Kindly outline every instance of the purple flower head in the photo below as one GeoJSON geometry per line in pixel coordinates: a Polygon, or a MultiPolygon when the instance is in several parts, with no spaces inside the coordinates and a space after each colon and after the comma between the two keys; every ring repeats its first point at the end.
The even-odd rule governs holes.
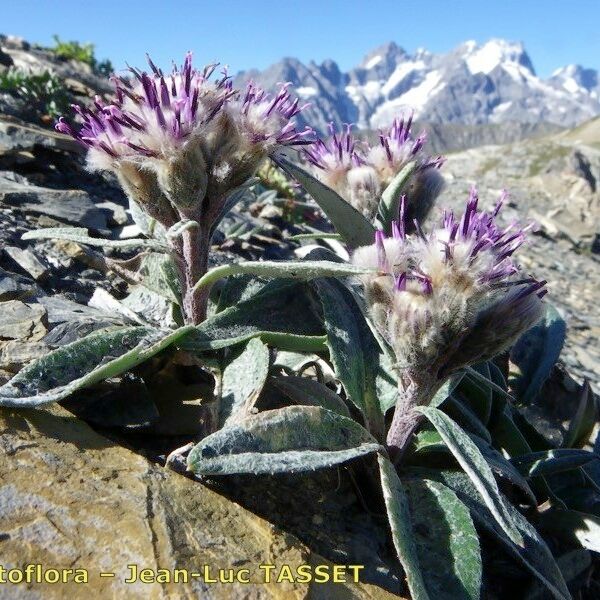
{"type": "Polygon", "coordinates": [[[318,139],[315,144],[304,152],[305,157],[313,167],[316,176],[333,189],[369,219],[373,219],[377,211],[381,193],[407,164],[414,161],[417,167],[413,177],[413,189],[408,199],[411,218],[424,218],[441,188],[441,178],[432,172],[438,169],[444,163],[442,157],[431,158],[423,155],[423,147],[426,141],[426,134],[422,134],[415,139],[411,135],[412,116],[407,119],[395,119],[389,130],[380,132],[379,143],[371,147],[367,144],[359,145],[351,135],[349,125],[340,135],[331,124],[329,128],[330,138],[326,141],[318,139]]]}
{"type": "Polygon", "coordinates": [[[423,154],[423,149],[426,143],[427,137],[425,131],[414,139],[411,133],[412,115],[407,118],[396,118],[388,130],[380,131],[379,138],[379,144],[372,147],[367,151],[366,161],[376,169],[384,186],[388,185],[394,177],[398,173],[410,162],[415,161],[420,172],[430,169],[439,169],[445,160],[440,156],[436,157],[430,157],[423,154]]]}
{"type": "Polygon", "coordinates": [[[213,76],[218,65],[209,65],[200,70],[193,67],[192,56],[189,52],[181,66],[174,65],[170,73],[165,73],[148,58],[150,72],[129,68],[129,78],[114,77],[115,96],[110,103],[105,103],[98,96],[91,107],[73,106],[82,126],[74,127],[61,118],[56,126],[57,130],[72,136],[89,148],[88,161],[90,168],[116,171],[129,196],[135,193],[137,203],[147,205],[150,200],[140,197],[139,189],[151,190],[152,202],[170,203],[188,214],[191,207],[199,205],[205,196],[211,196],[213,207],[207,212],[215,217],[219,212],[218,204],[229,191],[245,182],[254,174],[260,163],[279,146],[296,146],[308,144],[309,130],[297,131],[293,119],[304,107],[291,97],[286,84],[272,97],[250,83],[243,94],[234,89],[226,68],[217,76],[213,76]]]}
{"type": "MultiPolygon", "coordinates": [[[[428,233],[405,234],[406,222],[394,224],[392,237],[386,238],[378,231],[375,245],[358,249],[352,258],[355,264],[377,268],[378,274],[364,277],[368,302],[377,327],[395,350],[399,364],[416,372],[422,370],[440,379],[469,364],[490,358],[504,350],[539,319],[542,309],[541,299],[545,293],[545,282],[522,276],[513,255],[523,243],[529,227],[521,228],[515,223],[502,228],[496,221],[505,194],[492,212],[479,211],[477,193],[473,188],[463,214],[459,218],[451,211],[445,212],[440,227],[428,233]]],[[[406,199],[402,199],[401,212],[405,212],[406,199]]]]}
{"type": "Polygon", "coordinates": [[[258,144],[300,146],[312,143],[313,130],[308,126],[299,131],[293,120],[296,115],[309,106],[309,104],[300,105],[298,99],[291,96],[289,92],[290,83],[283,84],[275,95],[269,95],[262,89],[255,86],[253,82],[249,82],[244,93],[232,104],[240,114],[240,127],[252,142],[258,144]]]}

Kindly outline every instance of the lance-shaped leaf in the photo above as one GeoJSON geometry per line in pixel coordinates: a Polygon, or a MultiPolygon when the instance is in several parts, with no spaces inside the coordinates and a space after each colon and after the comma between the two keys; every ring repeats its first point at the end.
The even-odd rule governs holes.
{"type": "Polygon", "coordinates": [[[315,286],[322,303],[328,344],[331,358],[337,376],[343,385],[349,398],[363,414],[368,428],[378,439],[383,439],[384,433],[383,414],[377,398],[376,380],[379,361],[379,347],[357,303],[348,290],[337,280],[317,280],[315,286]]]}
{"type": "Polygon", "coordinates": [[[124,372],[142,363],[190,332],[192,327],[184,327],[174,331],[167,331],[146,327],[126,327],[98,331],[70,344],[65,345],[28,365],[0,389],[0,406],[33,407],[61,400],[67,397],[73,392],[124,372]]]}
{"type": "Polygon", "coordinates": [[[598,406],[597,401],[588,380],[585,379],[580,391],[578,407],[576,412],[570,423],[562,445],[567,448],[572,447],[579,447],[585,445],[593,431],[594,427],[598,420],[598,406]]]}
{"type": "Polygon", "coordinates": [[[408,500],[404,489],[394,466],[387,457],[380,454],[377,456],[379,467],[383,494],[394,546],[405,573],[408,586],[413,600],[429,600],[430,597],[425,583],[419,560],[412,524],[408,500]]]}
{"type": "Polygon", "coordinates": [[[475,444],[463,430],[439,409],[423,406],[415,408],[427,417],[437,430],[458,462],[470,478],[491,512],[511,540],[518,545],[523,545],[523,539],[510,514],[505,500],[499,490],[493,474],[485,459],[475,444]]]}
{"type": "Polygon", "coordinates": [[[223,348],[244,342],[254,337],[259,337],[265,342],[283,349],[303,351],[325,351],[325,332],[321,321],[311,309],[311,300],[306,287],[294,282],[279,280],[265,285],[256,295],[218,313],[195,328],[193,332],[182,341],[181,348],[193,352],[204,352],[210,350],[223,348]]]}
{"type": "Polygon", "coordinates": [[[539,522],[542,529],[564,540],[568,543],[579,543],[582,547],[595,552],[600,552],[600,517],[573,510],[562,510],[553,508],[541,514],[539,518],[539,522]]]}
{"type": "Polygon", "coordinates": [[[463,503],[468,507],[475,522],[482,527],[498,541],[509,554],[527,568],[551,593],[553,597],[559,600],[570,600],[571,597],[561,572],[551,552],[544,541],[536,530],[518,510],[507,504],[511,516],[522,535],[525,543],[521,546],[513,543],[484,504],[480,495],[470,479],[466,474],[456,471],[443,471],[430,469],[410,468],[409,473],[418,477],[432,479],[443,483],[452,489],[463,503]]]}
{"type": "Polygon", "coordinates": [[[511,360],[518,368],[520,373],[511,383],[511,387],[516,390],[518,396],[525,404],[534,400],[558,359],[564,343],[566,334],[566,324],[556,309],[551,304],[546,304],[546,315],[538,324],[522,335],[511,350],[511,360]]]}
{"type": "Polygon", "coordinates": [[[339,277],[354,276],[370,272],[373,270],[350,264],[328,261],[306,261],[252,261],[226,264],[213,268],[200,278],[194,287],[195,290],[212,287],[216,281],[233,275],[248,274],[266,278],[276,278],[308,280],[320,277],[339,277]]]}
{"type": "Polygon", "coordinates": [[[221,387],[221,401],[219,409],[219,422],[221,427],[230,422],[245,417],[260,394],[266,381],[269,370],[269,349],[257,338],[253,338],[248,343],[240,355],[230,362],[223,371],[221,387]]]}
{"type": "Polygon", "coordinates": [[[398,220],[400,199],[402,195],[406,190],[412,176],[418,167],[417,163],[413,161],[406,164],[403,168],[392,180],[383,192],[381,198],[378,209],[378,219],[384,231],[389,235],[391,232],[391,225],[393,220],[398,220]]]}
{"type": "Polygon", "coordinates": [[[347,417],[351,416],[350,415],[348,408],[340,397],[332,390],[325,385],[317,381],[303,377],[291,376],[274,376],[269,380],[274,386],[292,400],[295,404],[309,406],[321,406],[327,409],[347,417]]]}
{"type": "Polygon", "coordinates": [[[429,406],[436,408],[443,404],[452,394],[457,387],[461,382],[465,373],[461,372],[446,380],[444,383],[435,394],[430,403],[429,406]]]}
{"type": "Polygon", "coordinates": [[[277,156],[273,159],[286,173],[298,181],[317,203],[333,224],[336,230],[343,238],[351,248],[372,244],[374,240],[375,228],[365,217],[335,192],[301,167],[281,156],[277,156]]]}
{"type": "Polygon", "coordinates": [[[510,462],[525,476],[530,477],[549,475],[559,472],[575,469],[587,464],[591,461],[600,459],[597,455],[589,451],[574,449],[556,449],[545,451],[528,453],[524,455],[512,458],[510,462]]]}
{"type": "Polygon", "coordinates": [[[56,228],[49,228],[37,229],[26,232],[22,237],[23,240],[50,239],[57,239],[71,241],[90,246],[121,249],[144,248],[166,252],[169,248],[164,244],[156,240],[139,238],[122,240],[111,240],[100,238],[94,238],[90,236],[86,228],[70,227],[58,227],[56,228]]]}
{"type": "Polygon", "coordinates": [[[261,474],[310,471],[346,462],[354,458],[382,450],[381,446],[361,425],[350,419],[320,407],[290,406],[262,412],[232,424],[206,437],[193,448],[188,457],[188,468],[198,475],[261,474]]]}
{"type": "Polygon", "coordinates": [[[406,479],[403,483],[408,497],[412,527],[421,571],[430,597],[442,600],[474,600],[480,597],[482,573],[482,563],[478,537],[467,507],[461,502],[453,491],[441,483],[425,479],[406,479]]]}

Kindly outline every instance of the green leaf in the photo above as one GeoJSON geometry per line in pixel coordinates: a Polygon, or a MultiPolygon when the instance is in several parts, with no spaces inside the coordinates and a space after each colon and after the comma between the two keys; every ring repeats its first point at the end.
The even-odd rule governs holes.
{"type": "Polygon", "coordinates": [[[189,333],[193,328],[189,326],[172,331],[167,331],[144,327],[127,327],[97,331],[79,340],[61,347],[28,365],[0,389],[0,406],[33,407],[61,400],[78,390],[129,370],[153,356],[189,333]]]}
{"type": "Polygon", "coordinates": [[[379,347],[373,336],[360,308],[348,290],[337,280],[318,280],[314,283],[322,303],[328,344],[331,359],[337,376],[343,385],[349,398],[364,415],[367,427],[380,441],[384,436],[384,418],[377,398],[376,381],[379,358],[379,347]]]}
{"type": "Polygon", "coordinates": [[[471,479],[493,515],[511,540],[518,545],[522,545],[523,539],[511,517],[506,502],[500,493],[492,472],[485,459],[477,447],[464,431],[459,427],[446,415],[436,408],[420,406],[415,409],[427,417],[437,430],[461,466],[471,479]]]}
{"type": "Polygon", "coordinates": [[[482,566],[478,537],[468,509],[458,498],[454,492],[441,483],[425,479],[406,479],[403,483],[407,493],[410,509],[410,514],[420,567],[430,597],[442,600],[471,600],[480,598],[482,566]]]}
{"type": "Polygon", "coordinates": [[[155,252],[152,252],[141,255],[140,259],[140,264],[137,272],[141,277],[141,285],[178,305],[181,305],[181,296],[179,275],[175,264],[172,258],[167,254],[155,252]]]}
{"type": "Polygon", "coordinates": [[[308,261],[254,261],[235,263],[230,263],[213,268],[200,278],[193,288],[197,290],[209,287],[220,279],[239,274],[249,274],[261,277],[308,280],[316,278],[333,276],[338,277],[354,276],[374,271],[372,269],[360,267],[352,264],[327,261],[308,261]]]}
{"type": "Polygon", "coordinates": [[[316,232],[312,233],[297,234],[289,237],[289,240],[294,241],[299,241],[319,239],[323,239],[342,240],[342,236],[340,234],[320,232],[316,232]]]}
{"type": "Polygon", "coordinates": [[[475,435],[470,435],[471,439],[476,445],[494,472],[523,491],[523,492],[533,506],[537,506],[537,500],[527,481],[518,469],[486,440],[480,438],[475,435]]]}
{"type": "Polygon", "coordinates": [[[491,444],[491,437],[489,432],[480,420],[477,415],[466,402],[460,401],[464,398],[458,392],[447,399],[445,406],[445,412],[462,426],[466,430],[477,435],[485,440],[491,444]]]}
{"type": "Polygon", "coordinates": [[[445,383],[441,386],[432,399],[429,405],[434,408],[438,407],[446,401],[451,395],[460,383],[463,378],[464,373],[460,372],[444,382],[445,383]]]}
{"type": "Polygon", "coordinates": [[[414,443],[413,456],[423,455],[435,452],[441,452],[448,453],[448,448],[437,431],[433,429],[421,429],[415,434],[414,443]]]}
{"type": "Polygon", "coordinates": [[[339,396],[332,390],[323,384],[311,379],[290,375],[292,376],[273,376],[270,380],[276,388],[287,396],[297,405],[314,406],[319,406],[347,417],[351,417],[347,406],[339,396]]]}
{"type": "Polygon", "coordinates": [[[539,520],[540,526],[543,530],[556,536],[568,543],[576,543],[589,550],[596,552],[600,552],[600,517],[572,510],[562,510],[553,508],[539,515],[539,520]]]}
{"type": "Polygon", "coordinates": [[[379,454],[377,457],[380,471],[382,489],[394,545],[399,559],[405,573],[412,600],[430,600],[419,562],[416,543],[412,526],[409,506],[406,494],[394,466],[387,457],[379,454]]]}
{"type": "MultiPolygon", "coordinates": [[[[470,407],[477,415],[480,421],[486,426],[489,422],[492,411],[493,399],[493,390],[488,386],[480,382],[475,380],[472,376],[466,375],[461,382],[459,389],[461,395],[468,403],[470,407]]],[[[474,369],[489,381],[493,381],[488,363],[483,363],[472,368],[474,369]]]]}
{"type": "Polygon", "coordinates": [[[281,156],[277,156],[273,159],[286,173],[299,182],[302,186],[313,198],[328,217],[338,232],[350,247],[355,248],[361,246],[374,244],[375,229],[371,223],[359,212],[335,192],[301,167],[281,156]]]}
{"type": "Polygon", "coordinates": [[[254,337],[260,337],[263,342],[275,345],[281,349],[311,351],[326,351],[323,325],[318,317],[311,309],[311,299],[305,286],[294,282],[278,280],[265,285],[259,293],[214,315],[195,328],[192,332],[180,345],[182,349],[193,352],[203,352],[227,347],[247,341],[254,337]]]}
{"type": "Polygon", "coordinates": [[[511,360],[518,368],[520,373],[511,384],[520,400],[527,404],[534,400],[558,359],[564,343],[566,334],[566,324],[554,306],[547,304],[545,318],[519,338],[511,351],[511,360]]]}
{"type": "Polygon", "coordinates": [[[289,406],[279,409],[266,411],[239,421],[206,437],[193,448],[188,457],[188,468],[198,475],[222,475],[248,473],[257,474],[267,474],[308,471],[343,463],[360,456],[379,451],[381,447],[365,429],[353,420],[319,407],[289,406]]]}
{"type": "Polygon", "coordinates": [[[376,381],[377,395],[383,416],[396,404],[398,393],[397,377],[395,374],[392,361],[386,352],[379,353],[379,358],[376,376],[376,381]]]}
{"type": "Polygon", "coordinates": [[[510,539],[482,501],[481,497],[469,477],[463,473],[455,471],[439,471],[430,469],[410,468],[409,473],[418,477],[424,477],[439,481],[452,489],[463,503],[468,507],[474,520],[489,533],[495,537],[509,554],[524,566],[559,600],[570,600],[571,597],[560,570],[546,544],[535,529],[520,512],[507,503],[508,509],[514,522],[523,536],[524,545],[516,545],[510,539]]]}
{"type": "Polygon", "coordinates": [[[542,476],[575,469],[592,461],[600,458],[591,452],[575,449],[556,449],[546,451],[534,452],[513,458],[509,461],[525,476],[530,477],[542,476]]]}
{"type": "Polygon", "coordinates": [[[169,249],[166,245],[151,239],[141,239],[141,238],[121,240],[111,240],[100,238],[94,238],[89,236],[87,228],[71,227],[58,227],[54,228],[45,228],[28,231],[22,235],[22,240],[51,239],[58,239],[70,241],[90,246],[109,248],[127,249],[132,248],[141,247],[165,252],[169,249]]]}
{"type": "Polygon", "coordinates": [[[402,170],[394,177],[390,183],[382,193],[379,207],[379,221],[383,230],[389,234],[391,231],[391,225],[393,221],[398,219],[399,211],[400,199],[418,166],[416,161],[407,163],[402,170]]]}
{"type": "Polygon", "coordinates": [[[233,360],[227,366],[223,371],[221,387],[221,400],[219,410],[219,426],[222,427],[233,421],[247,416],[261,392],[268,376],[270,363],[269,349],[257,338],[252,338],[242,352],[233,360]]]}
{"type": "Polygon", "coordinates": [[[588,380],[585,379],[581,389],[578,407],[576,413],[570,423],[569,428],[561,446],[567,448],[584,446],[587,443],[598,420],[598,408],[597,401],[588,380]]]}

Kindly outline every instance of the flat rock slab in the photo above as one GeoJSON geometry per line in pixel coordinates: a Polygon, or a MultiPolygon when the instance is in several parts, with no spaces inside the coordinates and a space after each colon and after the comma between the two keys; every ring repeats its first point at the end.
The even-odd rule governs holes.
{"type": "Polygon", "coordinates": [[[45,324],[47,314],[45,308],[39,304],[27,304],[17,300],[11,300],[0,304],[0,309],[2,316],[0,323],[0,339],[40,341],[47,332],[47,328],[45,324]]]}
{"type": "Polygon", "coordinates": [[[189,598],[207,599],[266,598],[291,599],[398,598],[389,593],[369,584],[340,583],[336,584],[263,583],[259,564],[289,565],[293,571],[301,564],[329,564],[295,538],[198,483],[156,465],[101,436],[63,409],[57,407],[47,411],[0,409],[0,450],[5,455],[0,463],[0,554],[4,568],[23,568],[28,564],[41,564],[46,568],[87,569],[88,583],[40,583],[4,584],[0,590],[0,598],[21,599],[62,599],[119,598],[155,600],[189,598]],[[216,584],[193,578],[187,583],[125,583],[129,564],[151,569],[185,569],[202,572],[203,567],[250,569],[251,583],[216,584]],[[101,572],[115,573],[115,577],[100,577],[101,572]]]}
{"type": "Polygon", "coordinates": [[[37,146],[81,154],[85,153],[85,148],[73,139],[59,133],[11,118],[4,116],[0,116],[0,155],[18,152],[25,150],[32,150],[37,146]]]}
{"type": "Polygon", "coordinates": [[[100,232],[106,232],[107,224],[106,213],[95,206],[87,192],[80,190],[62,190],[22,184],[0,176],[0,204],[30,214],[37,214],[46,215],[65,223],[93,229],[100,232]]]}

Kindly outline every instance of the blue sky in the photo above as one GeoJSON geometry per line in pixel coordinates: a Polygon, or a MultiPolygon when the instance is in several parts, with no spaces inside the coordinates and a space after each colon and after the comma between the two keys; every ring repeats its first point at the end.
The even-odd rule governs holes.
{"type": "Polygon", "coordinates": [[[218,61],[229,65],[233,72],[251,67],[265,68],[283,56],[295,56],[304,61],[334,58],[343,70],[358,64],[368,51],[385,42],[393,40],[410,52],[421,46],[433,52],[444,52],[470,38],[481,42],[495,36],[524,42],[538,73],[545,77],[558,67],[572,62],[600,69],[600,0],[444,0],[277,0],[160,1],[156,0],[2,0],[0,31],[21,36],[30,41],[50,45],[55,32],[63,39],[95,42],[97,58],[110,58],[116,68],[122,68],[126,61],[134,65],[143,65],[146,50],[160,65],[169,65],[173,58],[179,62],[186,50],[191,49],[199,63],[218,61]]]}

